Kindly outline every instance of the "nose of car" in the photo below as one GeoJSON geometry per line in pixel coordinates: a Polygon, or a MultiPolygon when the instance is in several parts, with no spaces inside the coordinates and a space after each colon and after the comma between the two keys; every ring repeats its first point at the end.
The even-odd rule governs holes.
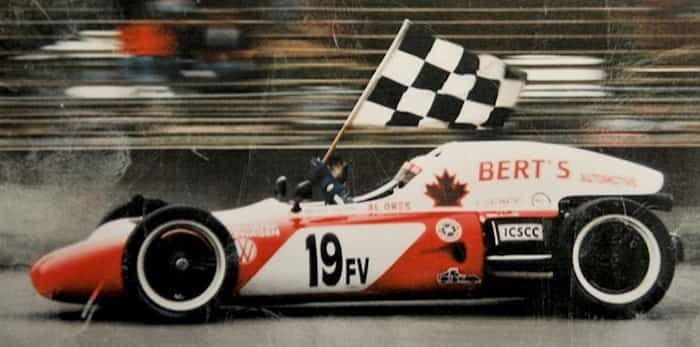
{"type": "Polygon", "coordinates": [[[71,262],[61,250],[51,253],[37,260],[33,265],[31,269],[31,276],[32,284],[39,294],[47,298],[51,299],[55,298],[58,293],[70,291],[71,283],[71,274],[75,274],[75,269],[71,266],[71,262]]]}
{"type": "Polygon", "coordinates": [[[52,262],[53,254],[49,254],[37,260],[33,265],[30,272],[31,276],[32,284],[39,294],[50,299],[51,299],[56,288],[55,284],[57,284],[56,277],[59,277],[60,270],[58,270],[55,262],[52,262]]]}
{"type": "Polygon", "coordinates": [[[32,284],[39,294],[50,299],[68,302],[82,302],[92,295],[96,287],[101,289],[101,295],[113,295],[119,293],[124,289],[121,276],[121,260],[123,249],[123,240],[118,238],[106,241],[92,240],[81,241],[50,253],[39,259],[34,263],[30,272],[32,284]]]}

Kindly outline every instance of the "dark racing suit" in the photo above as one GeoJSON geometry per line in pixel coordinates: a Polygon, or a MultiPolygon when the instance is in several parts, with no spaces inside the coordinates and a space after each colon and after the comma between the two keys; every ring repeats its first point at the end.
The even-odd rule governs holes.
{"type": "Polygon", "coordinates": [[[325,203],[329,205],[351,203],[352,201],[352,197],[348,188],[344,183],[344,178],[337,178],[333,176],[329,167],[318,158],[313,158],[311,161],[311,171],[310,176],[313,182],[318,182],[324,195],[325,203]]]}

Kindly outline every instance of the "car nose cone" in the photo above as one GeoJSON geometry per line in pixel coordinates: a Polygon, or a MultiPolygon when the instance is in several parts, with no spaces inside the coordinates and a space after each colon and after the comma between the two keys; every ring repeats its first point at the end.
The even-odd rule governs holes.
{"type": "Polygon", "coordinates": [[[68,302],[84,303],[99,286],[103,295],[120,294],[123,290],[121,271],[121,258],[123,250],[123,243],[107,242],[82,241],[55,251],[41,258],[34,263],[30,272],[32,284],[39,294],[50,299],[68,302]]]}
{"type": "Polygon", "coordinates": [[[56,275],[54,270],[51,265],[51,254],[50,254],[41,258],[34,263],[31,269],[30,275],[33,286],[39,294],[47,298],[52,299],[55,288],[55,279],[56,275]]]}

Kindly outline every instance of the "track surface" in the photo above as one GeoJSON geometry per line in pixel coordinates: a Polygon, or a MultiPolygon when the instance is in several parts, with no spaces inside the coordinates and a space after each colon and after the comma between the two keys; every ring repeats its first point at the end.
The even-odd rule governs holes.
{"type": "Polygon", "coordinates": [[[26,271],[0,271],[0,346],[117,346],[144,345],[173,347],[189,345],[208,346],[238,345],[243,346],[365,346],[375,345],[400,346],[614,346],[700,346],[700,265],[683,264],[677,268],[676,277],[669,293],[651,312],[631,320],[578,320],[555,316],[541,316],[528,309],[529,305],[516,302],[461,301],[381,304],[383,306],[346,304],[333,306],[308,306],[247,310],[233,309],[228,312],[231,317],[215,323],[188,326],[174,325],[144,324],[136,319],[98,310],[89,322],[79,319],[82,307],[52,303],[38,296],[31,287],[26,271]]]}

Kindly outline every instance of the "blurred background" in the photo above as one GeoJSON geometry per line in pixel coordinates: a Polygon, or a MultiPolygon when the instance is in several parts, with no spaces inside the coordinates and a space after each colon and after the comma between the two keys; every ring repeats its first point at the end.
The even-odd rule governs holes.
{"type": "Polygon", "coordinates": [[[340,142],[340,153],[352,161],[351,188],[357,193],[365,192],[391,178],[403,161],[451,140],[510,139],[552,142],[584,147],[649,165],[666,173],[666,191],[675,195],[677,209],[664,217],[668,225],[688,241],[687,257],[700,261],[699,215],[700,135],[700,5],[695,1],[668,0],[609,1],[595,0],[441,1],[295,0],[234,1],[222,0],[4,0],[0,8],[0,266],[24,266],[47,250],[85,237],[108,208],[123,202],[136,193],[211,209],[232,208],[270,196],[276,175],[286,174],[293,183],[305,177],[310,157],[323,155],[405,18],[474,51],[491,53],[528,72],[528,82],[515,113],[501,130],[479,131],[404,129],[351,129],[340,142]]]}

